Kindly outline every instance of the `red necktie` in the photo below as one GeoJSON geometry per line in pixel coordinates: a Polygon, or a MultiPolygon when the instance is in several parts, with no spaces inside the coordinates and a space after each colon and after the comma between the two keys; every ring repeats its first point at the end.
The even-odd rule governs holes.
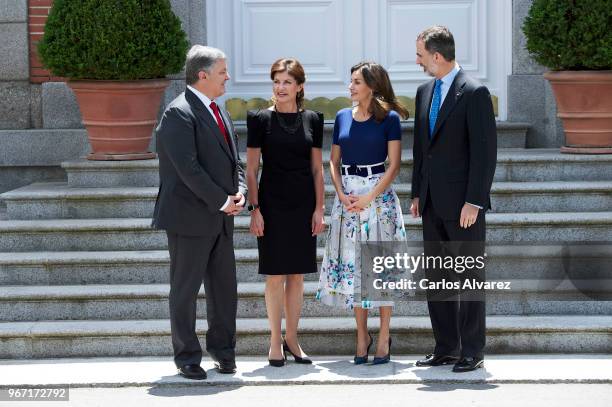
{"type": "Polygon", "coordinates": [[[220,115],[218,106],[215,102],[211,102],[210,106],[214,113],[216,121],[221,132],[224,137],[227,144],[230,145],[229,138],[228,134],[220,115]]]}

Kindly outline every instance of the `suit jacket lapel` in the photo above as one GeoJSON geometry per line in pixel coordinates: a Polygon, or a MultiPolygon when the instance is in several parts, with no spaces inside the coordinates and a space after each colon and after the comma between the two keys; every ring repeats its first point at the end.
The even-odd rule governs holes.
{"type": "Polygon", "coordinates": [[[434,88],[435,80],[431,80],[424,89],[422,94],[424,99],[421,105],[421,112],[418,113],[421,115],[421,122],[425,124],[422,127],[424,130],[423,134],[418,136],[421,136],[426,147],[428,148],[431,141],[429,135],[429,118],[430,108],[433,97],[433,92],[434,88]]]}
{"type": "Polygon", "coordinates": [[[232,153],[229,146],[221,132],[217,123],[213,116],[204,105],[200,99],[188,89],[184,92],[186,93],[186,97],[190,105],[195,108],[194,111],[204,122],[211,130],[212,133],[219,143],[224,151],[232,161],[234,160],[232,153]]]}
{"type": "Polygon", "coordinates": [[[442,105],[439,112],[434,129],[431,139],[434,140],[437,133],[444,122],[450,113],[456,105],[457,101],[461,98],[466,81],[463,75],[462,70],[460,70],[455,77],[450,87],[442,105]]]}

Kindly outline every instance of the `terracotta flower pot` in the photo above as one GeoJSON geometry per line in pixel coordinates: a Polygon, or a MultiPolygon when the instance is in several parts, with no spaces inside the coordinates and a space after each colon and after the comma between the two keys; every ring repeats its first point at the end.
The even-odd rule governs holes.
{"type": "Polygon", "coordinates": [[[612,71],[558,71],[545,73],[544,76],[550,83],[554,92],[557,104],[558,117],[562,120],[565,132],[566,145],[561,148],[561,152],[568,153],[593,154],[612,154],[612,71]]]}
{"type": "Polygon", "coordinates": [[[170,81],[166,79],[154,79],[150,80],[128,81],[69,81],[68,84],[75,93],[82,117],[82,121],[86,128],[92,151],[87,158],[91,160],[135,160],[156,158],[156,154],[148,150],[154,127],[156,125],[161,99],[170,81]]]}

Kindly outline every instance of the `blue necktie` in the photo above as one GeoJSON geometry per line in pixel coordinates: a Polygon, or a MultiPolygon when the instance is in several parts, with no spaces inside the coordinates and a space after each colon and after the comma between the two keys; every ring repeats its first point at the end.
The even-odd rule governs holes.
{"type": "Polygon", "coordinates": [[[440,79],[436,79],[435,82],[434,92],[430,111],[429,116],[429,138],[431,139],[432,137],[439,111],[441,102],[441,86],[442,82],[440,79]]]}

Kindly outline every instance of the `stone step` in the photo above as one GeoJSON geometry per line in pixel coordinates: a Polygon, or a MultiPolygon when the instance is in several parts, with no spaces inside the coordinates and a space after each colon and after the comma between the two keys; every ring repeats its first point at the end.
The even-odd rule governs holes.
{"type": "MultiPolygon", "coordinates": [[[[169,319],[168,306],[169,284],[142,284],[137,285],[79,285],[57,286],[3,286],[0,295],[0,306],[3,311],[3,321],[87,320],[118,320],[169,319]]],[[[568,284],[560,286],[552,280],[546,290],[541,281],[511,280],[512,292],[495,291],[487,292],[487,311],[489,315],[532,315],[555,314],[612,315],[612,291],[605,293],[607,300],[596,300],[574,289],[568,284]]],[[[238,288],[238,318],[267,318],[264,295],[265,283],[239,283],[238,288]]],[[[352,314],[347,310],[325,306],[314,299],[318,282],[305,282],[302,317],[345,316],[352,314]]],[[[398,316],[428,316],[426,297],[421,289],[411,301],[397,301],[393,313],[398,316]]],[[[201,287],[198,302],[198,318],[206,318],[206,303],[204,291],[201,287]]]]}
{"type": "MultiPolygon", "coordinates": [[[[64,180],[66,175],[59,165],[63,161],[83,157],[89,153],[90,149],[85,129],[38,129],[30,128],[21,130],[17,129],[2,129],[0,124],[0,193],[34,182],[44,180],[64,180]]],[[[4,123],[6,109],[2,111],[2,119],[4,123]]],[[[2,6],[8,5],[8,1],[1,1],[2,6]]],[[[7,96],[4,86],[1,95],[7,96]]],[[[24,111],[15,105],[12,109],[24,111]]],[[[4,41],[11,41],[3,35],[4,41]]],[[[32,123],[28,127],[36,125],[32,123]]],[[[24,108],[27,113],[28,108],[24,108]]]]}
{"type": "MultiPolygon", "coordinates": [[[[61,251],[105,251],[128,250],[158,250],[167,248],[167,240],[165,232],[152,229],[150,219],[133,219],[94,219],[14,220],[0,221],[0,252],[61,251]]],[[[487,239],[490,243],[511,242],[523,242],[612,241],[612,212],[596,212],[574,213],[552,212],[550,213],[510,213],[506,214],[492,213],[487,215],[487,239]]],[[[249,217],[240,216],[235,218],[234,242],[235,248],[255,248],[256,240],[249,232],[249,217]]],[[[421,220],[404,215],[408,241],[418,241],[422,239],[421,220]]],[[[325,234],[319,236],[319,246],[324,244],[325,234]]]]}
{"type": "MultiPolygon", "coordinates": [[[[530,213],[553,212],[585,212],[612,211],[612,181],[560,181],[538,182],[501,182],[495,181],[491,189],[492,213],[514,213],[521,212],[530,213]]],[[[399,197],[403,213],[408,214],[411,202],[411,186],[407,184],[399,184],[394,186],[395,190],[399,197]]],[[[326,207],[331,208],[336,195],[333,186],[329,185],[326,189],[326,207]]]]}
{"type": "MultiPolygon", "coordinates": [[[[526,148],[526,135],[530,126],[528,123],[499,121],[497,123],[498,148],[526,148]]],[[[411,119],[410,121],[403,121],[401,125],[402,129],[402,145],[406,147],[413,147],[413,141],[414,123],[411,119]]],[[[246,151],[247,137],[247,133],[246,122],[243,121],[235,123],[235,128],[238,134],[238,144],[240,151],[246,151]]],[[[323,148],[329,149],[332,143],[333,126],[334,126],[333,120],[326,120],[324,127],[323,148]]]]}
{"type": "Polygon", "coordinates": [[[76,219],[99,218],[151,218],[159,187],[102,187],[98,188],[70,187],[64,182],[51,182],[49,183],[35,183],[0,195],[0,199],[6,203],[8,218],[17,220],[38,219],[76,219]]]}
{"type": "MultiPolygon", "coordinates": [[[[157,195],[157,187],[80,188],[71,188],[64,182],[46,182],[33,184],[0,195],[7,207],[5,217],[16,220],[39,219],[79,219],[102,218],[149,218],[153,212],[157,195]]],[[[612,210],[612,181],[554,181],[550,182],[495,182],[491,188],[493,212],[505,213],[510,212],[549,212],[553,211],[572,212],[592,212],[612,210]]],[[[409,213],[411,186],[407,184],[398,184],[394,186],[399,197],[404,213],[409,213]]],[[[325,185],[326,206],[328,215],[331,210],[336,194],[333,185],[325,185]]],[[[249,215],[245,210],[241,215],[249,215]]]]}
{"type": "MultiPolygon", "coordinates": [[[[41,285],[47,286],[105,284],[133,285],[138,284],[168,284],[169,255],[167,250],[147,250],[149,251],[80,252],[10,252],[0,253],[0,287],[14,285],[18,286],[41,285]]],[[[605,279],[609,274],[609,262],[612,257],[610,245],[587,244],[580,255],[574,254],[574,261],[582,261],[585,267],[568,269],[564,262],[563,251],[568,249],[558,245],[536,246],[529,242],[523,245],[488,245],[486,249],[487,258],[486,265],[488,278],[496,280],[528,280],[563,281],[568,275],[573,279],[605,279]]],[[[264,282],[264,276],[258,274],[258,249],[236,249],[237,280],[241,283],[264,282]]],[[[319,273],[305,274],[305,281],[318,281],[319,273]]],[[[323,254],[323,248],[318,248],[319,267],[323,254]]]]}
{"type": "MultiPolygon", "coordinates": [[[[612,155],[581,155],[561,154],[558,149],[547,149],[499,148],[495,180],[512,182],[537,181],[609,181],[612,173],[612,155]]],[[[118,187],[122,186],[149,187],[158,185],[158,160],[122,161],[98,161],[75,160],[62,162],[62,168],[66,171],[69,187],[118,187]]],[[[412,150],[406,149],[401,153],[402,163],[398,182],[410,183],[412,171],[412,150]]],[[[327,148],[323,153],[323,159],[325,167],[325,183],[330,184],[328,166],[330,152],[327,148]]],[[[244,150],[241,154],[242,159],[246,160],[244,150]]]]}
{"type": "MultiPolygon", "coordinates": [[[[158,320],[93,321],[82,320],[74,321],[6,322],[0,323],[0,358],[13,359],[64,357],[140,356],[171,355],[170,325],[168,319],[158,320]]],[[[612,353],[612,316],[559,315],[555,316],[492,316],[487,318],[487,353],[612,353]]],[[[300,340],[302,347],[312,355],[352,355],[354,351],[355,323],[353,316],[321,318],[302,318],[300,322],[300,340]]],[[[390,323],[394,354],[422,354],[431,352],[433,342],[429,318],[425,316],[394,317],[390,323]]],[[[269,327],[266,318],[237,319],[237,345],[236,350],[239,355],[263,355],[268,352],[269,340],[269,327]]],[[[372,332],[378,332],[379,318],[371,318],[367,323],[372,332]]],[[[206,321],[198,320],[196,325],[199,334],[203,335],[206,330],[206,321]]]]}
{"type": "MultiPolygon", "coordinates": [[[[70,188],[66,183],[53,182],[49,183],[37,183],[2,194],[0,197],[7,205],[6,218],[18,220],[39,219],[126,218],[147,218],[152,215],[158,190],[154,187],[77,188],[70,188]]],[[[552,211],[571,212],[583,212],[612,211],[612,181],[554,181],[552,182],[495,182],[492,187],[492,200],[493,212],[503,213],[514,212],[548,212],[552,211]]],[[[400,200],[404,213],[409,213],[411,186],[407,184],[399,184],[394,186],[400,200]]],[[[325,185],[327,214],[331,211],[336,193],[332,185],[325,185]]],[[[243,211],[242,215],[248,215],[248,211],[243,211]]]]}
{"type": "Polygon", "coordinates": [[[115,187],[124,186],[151,187],[159,185],[159,164],[158,159],[146,160],[122,161],[91,161],[84,159],[65,161],[61,163],[61,167],[66,171],[68,185],[75,188],[82,187],[115,187]]]}

